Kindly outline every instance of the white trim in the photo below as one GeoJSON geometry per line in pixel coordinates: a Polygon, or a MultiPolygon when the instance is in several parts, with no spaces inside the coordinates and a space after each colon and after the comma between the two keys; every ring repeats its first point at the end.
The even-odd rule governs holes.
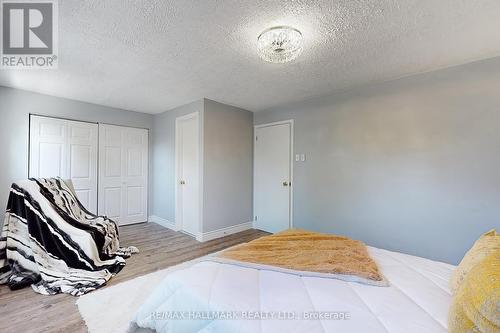
{"type": "Polygon", "coordinates": [[[205,99],[203,97],[202,110],[198,112],[198,117],[199,139],[199,200],[198,204],[199,208],[198,234],[202,232],[204,223],[204,136],[205,106],[205,99]]]}
{"type": "Polygon", "coordinates": [[[166,219],[153,215],[152,215],[148,217],[148,222],[153,223],[155,223],[159,225],[175,231],[179,231],[178,230],[176,227],[175,223],[172,222],[166,219]]]}
{"type": "Polygon", "coordinates": [[[252,228],[258,230],[262,230],[258,228],[257,221],[253,221],[252,224],[252,228]]]}
{"type": "Polygon", "coordinates": [[[120,226],[125,226],[134,224],[138,224],[148,222],[147,220],[144,220],[140,218],[136,218],[125,222],[121,222],[118,220],[113,220],[120,226]]]}
{"type": "Polygon", "coordinates": [[[256,125],[254,125],[254,129],[258,128],[274,126],[278,125],[287,124],[291,124],[293,127],[294,119],[289,119],[287,120],[279,121],[268,123],[256,125]]]}
{"type": "Polygon", "coordinates": [[[198,233],[202,225],[203,191],[203,136],[200,112],[196,111],[186,115],[180,116],[175,119],[175,224],[175,229],[180,231],[182,228],[182,210],[179,192],[180,188],[179,183],[179,177],[181,165],[180,164],[180,139],[179,122],[194,118],[198,119],[199,140],[199,165],[198,163],[199,171],[199,200],[198,233]]]}
{"type": "MultiPolygon", "coordinates": [[[[253,218],[255,219],[256,214],[255,209],[255,181],[256,177],[255,172],[256,140],[256,129],[260,128],[286,124],[290,124],[290,179],[291,187],[290,185],[289,220],[289,228],[293,228],[293,195],[295,183],[294,180],[294,142],[294,119],[287,119],[289,120],[278,121],[264,124],[254,125],[253,145],[254,149],[253,156],[253,174],[254,186],[253,201],[254,205],[253,208],[253,218]]],[[[253,224],[255,229],[256,222],[254,220],[253,224]]]]}
{"type": "Polygon", "coordinates": [[[201,242],[204,242],[219,238],[250,229],[253,229],[253,221],[244,223],[232,226],[223,228],[217,230],[206,232],[205,233],[201,232],[197,235],[196,239],[201,242]]]}

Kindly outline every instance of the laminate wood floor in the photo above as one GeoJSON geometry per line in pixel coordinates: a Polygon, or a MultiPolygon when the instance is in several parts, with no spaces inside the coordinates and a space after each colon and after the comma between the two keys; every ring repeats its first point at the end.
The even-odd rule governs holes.
{"type": "MultiPolygon", "coordinates": [[[[134,245],[138,247],[141,252],[127,259],[127,264],[118,275],[111,279],[105,288],[121,282],[209,254],[231,246],[252,240],[268,234],[258,230],[249,230],[203,243],[198,242],[190,236],[164,228],[154,223],[142,223],[134,225],[120,227],[120,238],[122,246],[134,245]]],[[[87,330],[75,303],[77,298],[73,296],[62,294],[47,296],[36,294],[30,287],[16,291],[12,291],[3,284],[0,288],[0,332],[69,332],[86,332],[87,330]]]]}

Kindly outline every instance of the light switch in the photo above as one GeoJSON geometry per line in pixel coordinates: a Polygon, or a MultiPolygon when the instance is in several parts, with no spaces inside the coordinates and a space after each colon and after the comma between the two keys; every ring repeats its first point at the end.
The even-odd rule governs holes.
{"type": "Polygon", "coordinates": [[[305,155],[306,154],[301,154],[300,157],[300,161],[304,162],[306,158],[305,155]]]}
{"type": "Polygon", "coordinates": [[[301,155],[297,154],[295,156],[295,161],[298,162],[300,161],[300,156],[301,155]]]}

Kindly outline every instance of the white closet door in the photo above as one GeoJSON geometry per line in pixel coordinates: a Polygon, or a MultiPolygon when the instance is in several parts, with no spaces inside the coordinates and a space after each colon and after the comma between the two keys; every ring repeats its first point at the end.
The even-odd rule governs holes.
{"type": "Polygon", "coordinates": [[[125,171],[125,190],[124,223],[134,223],[147,221],[148,171],[148,131],[143,129],[128,128],[124,130],[124,143],[125,159],[124,163],[125,171]]]}
{"type": "Polygon", "coordinates": [[[99,213],[113,219],[121,225],[147,221],[148,167],[148,130],[109,125],[99,125],[99,213]]]}
{"type": "Polygon", "coordinates": [[[67,165],[67,120],[36,116],[30,116],[30,145],[29,168],[29,177],[38,178],[60,177],[64,178],[68,178],[67,165]]]}
{"type": "Polygon", "coordinates": [[[68,157],[67,161],[68,165],[68,176],[72,181],[76,194],[83,205],[91,212],[97,213],[97,171],[98,165],[97,161],[98,137],[98,125],[72,121],[68,121],[67,131],[68,135],[68,142],[67,149],[68,157]]]}
{"type": "Polygon", "coordinates": [[[30,116],[30,146],[29,169],[29,177],[39,178],[58,177],[72,180],[78,198],[89,211],[96,213],[97,209],[97,124],[74,121],[38,116],[30,116]]]}
{"type": "Polygon", "coordinates": [[[200,192],[199,169],[200,150],[199,145],[200,135],[199,120],[198,113],[194,113],[176,119],[176,145],[177,149],[176,156],[176,161],[177,165],[176,169],[178,181],[177,188],[177,199],[176,222],[182,230],[194,236],[198,236],[200,220],[199,203],[200,192]]]}
{"type": "Polygon", "coordinates": [[[119,223],[122,216],[122,205],[124,174],[122,167],[122,128],[108,125],[99,125],[99,187],[98,194],[99,200],[99,215],[105,215],[119,223]]]}

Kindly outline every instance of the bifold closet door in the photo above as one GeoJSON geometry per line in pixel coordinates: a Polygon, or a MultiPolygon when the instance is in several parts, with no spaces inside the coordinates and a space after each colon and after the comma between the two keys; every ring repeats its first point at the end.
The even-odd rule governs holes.
{"type": "Polygon", "coordinates": [[[77,197],[87,209],[93,213],[97,213],[97,160],[98,138],[98,124],[31,115],[30,120],[30,143],[29,166],[29,177],[38,178],[59,177],[72,180],[77,197]]]}
{"type": "Polygon", "coordinates": [[[99,215],[105,215],[114,220],[120,225],[143,222],[147,221],[148,169],[148,130],[110,125],[99,124],[99,215]]]}

